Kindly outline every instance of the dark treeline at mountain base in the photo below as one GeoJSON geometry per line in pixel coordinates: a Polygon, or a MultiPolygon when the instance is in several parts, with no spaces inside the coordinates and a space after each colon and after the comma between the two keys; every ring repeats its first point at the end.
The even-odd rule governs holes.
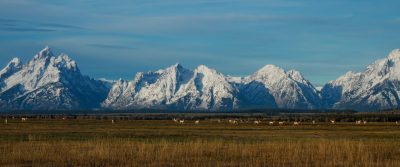
{"type": "Polygon", "coordinates": [[[37,111],[33,113],[29,111],[5,112],[0,114],[0,118],[5,119],[18,119],[22,118],[37,119],[63,119],[67,120],[71,119],[94,120],[143,120],[170,120],[174,119],[195,120],[225,120],[230,119],[243,120],[286,121],[290,122],[293,121],[310,122],[314,121],[321,122],[329,122],[334,119],[337,122],[353,122],[360,120],[371,122],[393,122],[400,121],[400,110],[395,110],[375,112],[338,111],[301,111],[279,110],[279,113],[275,110],[249,110],[237,112],[183,112],[171,111],[149,110],[138,110],[134,111],[95,111],[97,112],[89,111],[70,111],[66,112],[58,111],[37,111]]]}

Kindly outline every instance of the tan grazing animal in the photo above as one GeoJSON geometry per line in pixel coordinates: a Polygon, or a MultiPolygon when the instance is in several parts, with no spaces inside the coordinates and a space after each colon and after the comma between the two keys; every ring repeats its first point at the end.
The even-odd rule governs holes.
{"type": "Polygon", "coordinates": [[[284,123],[285,122],[281,121],[277,123],[280,125],[284,125],[284,123]]]}
{"type": "Polygon", "coordinates": [[[229,120],[229,123],[234,124],[238,124],[238,121],[236,120],[229,120]]]}
{"type": "Polygon", "coordinates": [[[115,121],[112,119],[111,121],[113,125],[115,121]]]}
{"type": "Polygon", "coordinates": [[[335,124],[335,120],[330,120],[331,124],[335,124]]]}
{"type": "Polygon", "coordinates": [[[316,124],[316,121],[314,120],[313,119],[312,124],[316,124]]]}
{"type": "Polygon", "coordinates": [[[185,121],[183,120],[179,120],[180,125],[181,124],[184,124],[185,121]]]}
{"type": "Polygon", "coordinates": [[[6,118],[5,120],[5,124],[8,124],[8,120],[6,118]]]}
{"type": "Polygon", "coordinates": [[[363,124],[367,124],[367,121],[363,121],[363,124]]]}
{"type": "Polygon", "coordinates": [[[274,121],[270,121],[269,124],[270,125],[274,125],[274,121]]]}
{"type": "Polygon", "coordinates": [[[200,122],[201,121],[197,120],[196,119],[195,124],[199,124],[200,122]]]}
{"type": "Polygon", "coordinates": [[[23,122],[27,121],[27,118],[23,117],[24,118],[21,118],[22,123],[23,122]]]}
{"type": "Polygon", "coordinates": [[[397,124],[395,125],[399,125],[399,122],[398,121],[394,122],[397,124]]]}
{"type": "Polygon", "coordinates": [[[361,124],[362,121],[361,120],[357,120],[356,123],[357,124],[361,124]]]}
{"type": "Polygon", "coordinates": [[[259,125],[261,121],[254,121],[254,124],[258,125],[258,123],[259,125]]]}
{"type": "Polygon", "coordinates": [[[300,120],[299,122],[296,121],[292,124],[297,126],[298,125],[300,125],[300,120]]]}

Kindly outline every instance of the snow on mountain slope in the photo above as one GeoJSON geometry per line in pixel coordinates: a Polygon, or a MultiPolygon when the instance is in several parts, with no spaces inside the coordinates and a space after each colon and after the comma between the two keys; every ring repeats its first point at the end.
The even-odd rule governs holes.
{"type": "Polygon", "coordinates": [[[6,67],[1,70],[0,73],[0,92],[4,86],[4,80],[6,79],[15,73],[22,69],[22,64],[19,58],[13,58],[6,66],[6,67]]]}
{"type": "Polygon", "coordinates": [[[231,85],[226,77],[222,74],[213,69],[211,69],[203,65],[199,65],[194,71],[192,78],[189,79],[188,83],[181,87],[177,92],[173,100],[172,99],[172,104],[178,108],[196,110],[232,110],[238,108],[239,100],[237,97],[238,93],[234,86],[231,85]]]}
{"type": "Polygon", "coordinates": [[[103,104],[103,106],[114,108],[126,109],[133,108],[151,108],[166,109],[174,94],[181,85],[186,79],[187,75],[192,75],[190,71],[185,69],[178,64],[168,68],[164,70],[159,70],[155,72],[137,73],[133,81],[125,81],[121,80],[116,83],[112,88],[106,100],[103,104]]]}
{"type": "MultiPolygon", "coordinates": [[[[23,109],[42,110],[60,110],[83,109],[100,107],[98,106],[105,98],[108,91],[106,87],[102,82],[91,79],[85,76],[82,76],[76,62],[72,60],[65,54],[55,57],[51,51],[50,48],[46,47],[33,57],[33,59],[23,66],[19,65],[13,73],[7,77],[4,77],[3,84],[0,94],[0,106],[5,110],[19,110],[23,109]]],[[[11,62],[19,62],[16,58],[11,62]]]]}
{"type": "Polygon", "coordinates": [[[264,107],[287,109],[316,109],[320,107],[320,98],[317,91],[311,83],[302,76],[299,72],[292,70],[287,72],[280,68],[273,65],[267,65],[262,68],[250,76],[245,78],[244,85],[241,89],[241,94],[244,94],[246,101],[252,103],[256,103],[255,105],[264,107]]]}
{"type": "Polygon", "coordinates": [[[179,63],[166,69],[154,72],[138,73],[133,81],[120,81],[113,86],[106,101],[103,104],[104,107],[111,108],[127,109],[132,108],[150,108],[167,109],[190,110],[225,110],[232,109],[236,107],[237,100],[233,94],[235,90],[228,82],[225,76],[205,66],[200,66],[194,71],[183,68],[179,63]]]}
{"type": "Polygon", "coordinates": [[[365,71],[357,73],[349,72],[335,80],[326,84],[322,90],[323,101],[326,108],[345,109],[353,109],[367,111],[377,110],[382,109],[399,108],[400,102],[400,50],[396,49],[391,52],[388,57],[377,61],[367,67],[365,71]]]}

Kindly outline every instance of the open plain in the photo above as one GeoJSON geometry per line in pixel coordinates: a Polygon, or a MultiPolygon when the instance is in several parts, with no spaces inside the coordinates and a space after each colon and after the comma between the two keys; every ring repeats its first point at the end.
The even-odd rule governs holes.
{"type": "Polygon", "coordinates": [[[28,118],[24,121],[19,117],[10,117],[0,125],[0,166],[329,166],[397,166],[400,162],[400,126],[393,122],[368,122],[360,124],[353,122],[346,122],[298,121],[300,125],[293,125],[294,121],[267,120],[250,118],[233,119],[227,118],[203,119],[199,120],[187,119],[183,122],[169,120],[138,120],[106,118],[89,118],[75,119],[66,117],[48,118],[28,118]]]}

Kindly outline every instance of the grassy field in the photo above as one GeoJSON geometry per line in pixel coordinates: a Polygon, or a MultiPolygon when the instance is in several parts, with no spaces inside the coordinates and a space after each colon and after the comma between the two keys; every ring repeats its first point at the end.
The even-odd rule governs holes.
{"type": "Polygon", "coordinates": [[[18,119],[8,119],[8,124],[0,123],[0,166],[328,166],[400,166],[400,127],[394,123],[369,123],[365,125],[355,125],[355,123],[338,123],[334,125],[326,123],[313,124],[303,122],[299,127],[288,123],[283,126],[269,126],[265,121],[258,125],[251,123],[229,124],[226,119],[221,122],[201,120],[199,124],[187,120],[182,126],[170,120],[117,120],[112,125],[111,120],[81,119],[28,119],[25,123],[18,119]]]}

